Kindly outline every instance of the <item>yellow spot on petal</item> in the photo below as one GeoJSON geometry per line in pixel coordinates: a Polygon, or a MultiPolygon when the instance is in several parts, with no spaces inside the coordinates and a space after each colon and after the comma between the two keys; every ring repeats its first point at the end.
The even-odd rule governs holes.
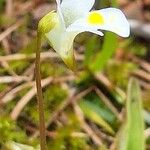
{"type": "Polygon", "coordinates": [[[99,12],[93,11],[92,13],[91,11],[88,17],[88,23],[94,25],[100,25],[104,24],[104,18],[103,17],[99,12]]]}

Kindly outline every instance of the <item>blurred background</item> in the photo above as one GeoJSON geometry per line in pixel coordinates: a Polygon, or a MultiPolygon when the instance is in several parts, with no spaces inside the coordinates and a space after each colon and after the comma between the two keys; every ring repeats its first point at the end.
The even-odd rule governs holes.
{"type": "MultiPolygon", "coordinates": [[[[96,0],[94,8],[119,7],[126,15],[129,21],[131,28],[131,34],[129,38],[123,39],[110,32],[105,32],[105,36],[101,37],[88,33],[84,33],[77,36],[75,40],[74,45],[77,66],[77,70],[76,74],[69,70],[55,52],[49,45],[47,41],[43,40],[41,52],[41,64],[42,86],[44,98],[45,116],[47,140],[48,149],[51,150],[142,150],[150,150],[150,41],[150,0],[96,0]]],[[[35,59],[37,27],[39,20],[48,12],[56,9],[56,2],[53,0],[0,0],[0,149],[7,150],[39,150],[38,113],[36,96],[35,75],[35,59]]]]}

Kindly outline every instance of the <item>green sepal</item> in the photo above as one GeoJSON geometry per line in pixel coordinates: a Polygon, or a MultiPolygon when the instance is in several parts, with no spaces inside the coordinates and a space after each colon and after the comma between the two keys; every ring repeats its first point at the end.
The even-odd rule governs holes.
{"type": "Polygon", "coordinates": [[[76,72],[76,68],[75,57],[72,49],[72,54],[68,55],[70,56],[66,58],[61,57],[64,62],[68,68],[72,70],[74,72],[76,72]]]}
{"type": "Polygon", "coordinates": [[[39,22],[38,27],[38,31],[40,34],[44,34],[50,32],[55,26],[58,22],[58,20],[57,13],[54,11],[52,11],[50,12],[43,17],[39,22]]]}

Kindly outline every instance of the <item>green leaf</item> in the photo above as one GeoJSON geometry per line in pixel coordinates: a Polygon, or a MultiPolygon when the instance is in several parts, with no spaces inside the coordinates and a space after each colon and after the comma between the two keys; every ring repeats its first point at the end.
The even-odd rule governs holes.
{"type": "Polygon", "coordinates": [[[145,148],[144,128],[144,124],[142,107],[142,103],[141,99],[140,88],[137,80],[132,78],[129,82],[127,96],[127,101],[126,108],[127,116],[126,121],[121,130],[120,131],[119,135],[118,133],[117,148],[119,150],[144,150],[145,148]]]}
{"type": "Polygon", "coordinates": [[[85,65],[89,65],[91,62],[94,55],[94,51],[93,50],[95,49],[95,45],[97,45],[98,41],[97,40],[97,36],[93,36],[87,41],[85,54],[85,58],[84,62],[85,60],[85,65]]]}
{"type": "Polygon", "coordinates": [[[98,106],[91,102],[86,102],[88,101],[81,100],[79,104],[79,105],[83,112],[86,117],[97,124],[98,125],[105,129],[105,131],[110,132],[108,133],[114,134],[114,132],[110,125],[102,118],[101,113],[98,106]]]}
{"type": "Polygon", "coordinates": [[[89,67],[92,72],[94,73],[99,71],[102,70],[105,65],[110,58],[111,58],[115,51],[117,47],[117,39],[115,34],[110,32],[107,32],[105,35],[104,42],[102,48],[102,49],[97,55],[95,59],[95,61],[93,61],[89,67]]]}

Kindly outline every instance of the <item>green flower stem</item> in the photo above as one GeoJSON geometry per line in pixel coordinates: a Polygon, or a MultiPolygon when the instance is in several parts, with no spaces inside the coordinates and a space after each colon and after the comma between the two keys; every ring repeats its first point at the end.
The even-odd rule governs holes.
{"type": "Polygon", "coordinates": [[[40,138],[40,142],[41,150],[46,150],[46,136],[45,123],[44,110],[43,97],[42,92],[41,81],[40,66],[40,52],[41,44],[42,36],[40,32],[38,32],[37,37],[37,42],[36,57],[35,67],[36,79],[37,95],[38,106],[39,114],[39,122],[40,138]]]}

